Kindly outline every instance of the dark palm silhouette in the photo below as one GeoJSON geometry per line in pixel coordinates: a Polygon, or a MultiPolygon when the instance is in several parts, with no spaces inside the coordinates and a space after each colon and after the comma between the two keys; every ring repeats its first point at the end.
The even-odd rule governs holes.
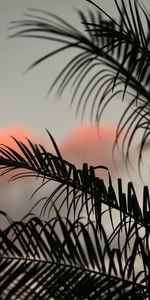
{"type": "MultiPolygon", "coordinates": [[[[36,205],[44,201],[40,217],[29,214],[19,222],[12,222],[5,213],[1,211],[1,216],[7,219],[9,224],[6,229],[0,231],[0,283],[1,299],[129,299],[150,299],[150,259],[149,238],[150,216],[150,203],[148,186],[143,188],[143,199],[139,203],[132,182],[128,182],[127,194],[123,191],[122,180],[118,178],[118,191],[114,190],[108,169],[103,166],[89,166],[85,163],[80,170],[70,163],[64,160],[52,136],[48,133],[57,155],[50,154],[42,145],[34,144],[28,140],[28,145],[15,140],[19,148],[18,152],[6,146],[0,148],[0,166],[3,176],[11,171],[15,172],[11,179],[34,176],[43,180],[40,188],[51,181],[56,182],[57,186],[47,199],[43,198],[36,205]],[[102,179],[96,176],[96,169],[104,168],[108,174],[109,183],[108,188],[102,179]],[[48,221],[44,221],[43,217],[47,213],[48,221]]],[[[144,145],[149,136],[149,70],[150,54],[149,50],[150,20],[148,12],[136,1],[115,1],[120,17],[118,23],[99,7],[94,14],[91,10],[87,15],[80,11],[78,13],[87,32],[82,33],[60,18],[50,13],[34,9],[27,14],[25,20],[14,22],[13,27],[20,31],[11,36],[23,36],[58,41],[61,45],[59,49],[49,53],[32,64],[31,68],[60,52],[75,47],[80,51],[68,63],[63,69],[52,84],[50,90],[56,86],[60,97],[68,85],[72,85],[72,94],[71,103],[78,98],[77,113],[81,108],[83,117],[87,103],[91,100],[91,120],[95,116],[95,121],[99,122],[103,111],[110,101],[115,101],[114,96],[122,94],[123,99],[126,94],[130,95],[130,101],[119,123],[116,138],[116,143],[122,131],[126,127],[126,133],[122,146],[123,154],[128,161],[130,147],[135,133],[142,128],[143,132],[139,152],[139,166],[144,145]],[[141,20],[144,15],[147,32],[141,20]]]]}

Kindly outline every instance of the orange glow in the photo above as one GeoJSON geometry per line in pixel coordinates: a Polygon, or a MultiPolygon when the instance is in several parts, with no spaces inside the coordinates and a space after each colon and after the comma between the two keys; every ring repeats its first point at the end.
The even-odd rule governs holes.
{"type": "MultiPolygon", "coordinates": [[[[104,125],[101,125],[99,134],[97,128],[86,125],[73,130],[67,137],[60,142],[53,136],[60,151],[63,158],[71,163],[75,164],[76,168],[82,168],[83,163],[88,163],[88,166],[98,166],[102,165],[107,167],[110,171],[111,177],[116,183],[118,177],[123,178],[124,183],[132,180],[135,184],[137,181],[137,175],[134,169],[128,174],[125,164],[122,157],[120,153],[116,151],[115,156],[115,162],[114,164],[112,153],[112,149],[115,138],[116,130],[116,126],[113,124],[108,124],[104,125]]],[[[56,155],[55,150],[46,132],[45,131],[42,137],[41,137],[33,133],[28,129],[23,128],[18,126],[12,126],[14,127],[2,128],[0,130],[0,148],[2,144],[10,147],[20,153],[19,149],[15,142],[11,136],[13,136],[18,140],[24,143],[29,146],[26,138],[30,140],[33,143],[38,144],[42,144],[46,150],[56,155]]],[[[106,181],[108,178],[108,174],[106,170],[101,169],[95,173],[106,181]]],[[[131,158],[132,164],[136,166],[135,162],[137,149],[135,148],[132,154],[131,158]]],[[[8,178],[5,176],[4,181],[8,178]]],[[[0,181],[2,183],[2,177],[0,181]]]]}
{"type": "Polygon", "coordinates": [[[28,133],[30,132],[22,128],[18,127],[9,127],[7,128],[0,128],[0,145],[6,145],[12,148],[16,148],[16,144],[14,140],[13,141],[12,136],[18,140],[23,141],[21,142],[25,142],[25,137],[31,138],[29,137],[31,137],[31,133],[28,133]]]}
{"type": "Polygon", "coordinates": [[[87,163],[96,165],[103,161],[108,162],[108,155],[110,156],[111,149],[109,148],[112,148],[115,137],[115,127],[113,126],[103,126],[101,129],[99,138],[97,128],[88,126],[84,126],[73,131],[70,135],[62,144],[61,148],[61,152],[65,158],[66,160],[69,155],[79,167],[83,162],[89,162],[87,163]]]}
{"type": "Polygon", "coordinates": [[[28,138],[31,142],[39,144],[38,143],[44,144],[44,139],[38,137],[38,135],[34,134],[28,129],[23,128],[19,126],[14,126],[10,127],[0,128],[0,147],[4,145],[9,146],[9,147],[15,149],[13,150],[19,151],[19,149],[16,143],[12,137],[13,137],[19,141],[23,142],[24,144],[28,144],[27,140],[28,138]]]}
{"type": "MultiPolygon", "coordinates": [[[[88,125],[77,129],[73,131],[67,139],[62,142],[60,149],[63,157],[67,160],[76,165],[77,167],[82,168],[82,164],[86,162],[89,165],[96,166],[103,165],[107,167],[110,171],[110,173],[116,177],[118,177],[116,167],[113,161],[112,152],[113,144],[115,139],[116,129],[115,124],[107,124],[100,127],[100,131],[98,132],[97,128],[88,125]]],[[[123,167],[123,163],[122,159],[118,154],[117,161],[117,165],[119,165],[119,169],[123,167]]],[[[104,179],[106,175],[102,174],[102,176],[104,179]]],[[[106,174],[106,171],[102,171],[102,172],[106,174]]]]}
{"type": "MultiPolygon", "coordinates": [[[[113,124],[109,124],[101,126],[100,131],[100,135],[99,137],[97,128],[87,125],[76,129],[58,145],[61,153],[64,158],[72,163],[74,163],[77,167],[81,167],[84,162],[94,166],[100,165],[104,165],[108,167],[112,171],[114,170],[114,166],[112,158],[112,149],[115,138],[116,128],[113,124]]],[[[49,137],[45,134],[44,138],[39,137],[34,134],[32,134],[30,130],[16,126],[12,126],[14,127],[2,128],[0,130],[0,146],[5,145],[10,147],[19,152],[19,149],[12,137],[12,136],[18,140],[28,145],[27,139],[31,140],[34,143],[40,143],[45,146],[47,150],[55,154],[54,148],[51,143],[49,145],[49,137]]],[[[58,143],[57,139],[56,141],[57,145],[58,143]]]]}

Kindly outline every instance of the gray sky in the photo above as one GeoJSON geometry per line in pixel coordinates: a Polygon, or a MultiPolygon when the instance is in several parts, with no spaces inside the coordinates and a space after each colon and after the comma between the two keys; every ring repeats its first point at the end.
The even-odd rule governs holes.
{"type": "MultiPolygon", "coordinates": [[[[38,40],[13,38],[15,39],[7,39],[10,32],[8,29],[10,21],[21,19],[23,13],[27,12],[28,7],[39,8],[51,11],[61,16],[78,27],[81,27],[79,18],[74,8],[82,8],[84,12],[90,5],[84,0],[41,0],[0,0],[0,43],[1,47],[0,64],[0,98],[1,104],[0,127],[19,125],[23,127],[28,128],[34,132],[40,134],[45,134],[46,127],[54,136],[58,140],[67,135],[70,130],[81,124],[80,115],[75,119],[75,107],[69,110],[69,100],[70,96],[69,92],[64,95],[59,103],[54,101],[55,93],[51,94],[47,97],[47,92],[50,84],[64,64],[66,54],[65,52],[42,64],[28,73],[22,74],[34,60],[47,52],[50,47],[55,47],[54,43],[38,40]]],[[[102,6],[110,11],[110,2],[111,4],[111,12],[114,13],[114,0],[96,1],[103,5],[102,6]]],[[[106,121],[110,119],[116,120],[117,116],[116,110],[114,114],[109,112],[105,116],[106,121]]],[[[119,115],[122,104],[118,102],[117,107],[117,111],[119,115]]],[[[88,123],[89,119],[85,117],[84,121],[88,123]]]]}
{"type": "MultiPolygon", "coordinates": [[[[10,21],[21,19],[23,13],[27,12],[27,8],[40,8],[54,13],[59,15],[78,27],[81,27],[79,19],[75,10],[80,8],[84,11],[92,6],[84,0],[11,0],[0,0],[0,45],[1,49],[0,62],[0,99],[1,103],[0,124],[0,128],[7,126],[19,125],[23,127],[28,128],[34,132],[43,135],[46,128],[53,134],[57,141],[68,134],[70,130],[76,126],[80,125],[80,115],[75,119],[75,107],[69,110],[69,102],[70,94],[66,93],[59,103],[54,100],[55,93],[51,94],[47,97],[47,92],[50,84],[64,64],[64,60],[68,59],[65,52],[42,64],[24,75],[23,73],[34,60],[47,52],[50,47],[55,48],[55,44],[48,41],[35,40],[22,38],[8,39],[10,32],[8,29],[10,21]]],[[[115,110],[114,114],[114,105],[107,112],[104,116],[104,121],[111,121],[116,122],[121,114],[123,107],[121,101],[117,101],[115,106],[115,110]]],[[[98,0],[94,2],[97,3],[113,15],[116,13],[114,0],[98,0]]],[[[147,6],[148,0],[142,1],[147,6]]],[[[89,117],[85,118],[85,122],[89,121],[89,117]]]]}

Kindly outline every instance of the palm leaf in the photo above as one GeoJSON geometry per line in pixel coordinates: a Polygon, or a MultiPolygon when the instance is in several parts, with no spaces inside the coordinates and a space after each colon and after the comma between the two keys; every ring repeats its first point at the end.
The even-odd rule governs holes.
{"type": "MultiPolygon", "coordinates": [[[[118,194],[114,189],[111,181],[111,177],[106,167],[102,166],[92,167],[84,163],[82,169],[76,169],[76,167],[63,159],[57,146],[52,136],[48,134],[56,151],[56,155],[47,152],[43,146],[35,144],[28,140],[29,146],[15,139],[18,146],[18,153],[17,151],[6,146],[1,147],[0,152],[0,164],[1,176],[8,176],[9,172],[15,171],[15,174],[10,175],[10,180],[17,180],[17,179],[31,176],[40,179],[39,186],[31,197],[38,195],[38,191],[48,183],[53,182],[57,183],[53,190],[49,186],[50,194],[39,199],[33,207],[34,208],[45,201],[42,207],[40,216],[50,219],[55,216],[53,215],[57,206],[57,212],[67,217],[67,219],[71,219],[75,221],[86,215],[89,222],[95,219],[97,229],[101,231],[101,225],[109,220],[109,226],[113,232],[109,239],[110,244],[118,235],[118,245],[120,245],[122,237],[122,229],[124,226],[126,235],[131,242],[134,235],[138,240],[140,229],[141,231],[142,226],[145,232],[145,238],[148,242],[150,221],[149,220],[150,214],[150,203],[148,186],[143,188],[143,208],[138,199],[132,182],[129,182],[127,188],[127,195],[123,192],[121,179],[118,179],[118,194]],[[108,173],[109,184],[107,188],[102,179],[96,176],[96,169],[105,169],[108,173]]],[[[127,246],[129,247],[129,242],[127,242],[127,246]]],[[[34,244],[32,248],[34,249],[34,244]]]]}
{"type": "Polygon", "coordinates": [[[101,237],[93,222],[84,223],[80,220],[73,222],[61,218],[57,212],[57,218],[44,222],[33,216],[27,216],[23,221],[10,223],[5,229],[0,231],[0,281],[1,299],[54,299],[113,299],[117,296],[117,299],[123,299],[124,292],[129,299],[134,299],[134,297],[140,297],[140,299],[145,299],[149,292],[149,287],[145,285],[147,278],[147,273],[143,269],[136,271],[135,263],[137,256],[147,256],[141,245],[141,253],[138,254],[138,249],[141,244],[141,240],[139,239],[128,254],[128,261],[129,269],[126,270],[127,266],[123,261],[124,253],[121,254],[121,249],[117,248],[111,248],[107,236],[103,227],[101,227],[101,237]],[[134,271],[136,275],[132,278],[134,271]]]}
{"type": "MultiPolygon", "coordinates": [[[[29,69],[33,68],[59,52],[72,48],[77,48],[77,55],[70,59],[54,81],[51,86],[50,91],[57,86],[57,95],[61,96],[68,85],[71,85],[72,91],[71,106],[77,96],[78,100],[76,113],[81,113],[83,119],[84,113],[89,102],[91,102],[91,121],[95,114],[95,121],[99,122],[104,109],[116,94],[122,93],[123,97],[132,90],[133,94],[126,111],[123,115],[117,131],[117,139],[120,135],[120,131],[128,125],[131,130],[132,139],[127,142],[127,152],[133,138],[132,132],[135,133],[139,128],[143,128],[143,118],[145,131],[149,131],[149,120],[148,116],[149,110],[150,78],[149,74],[150,56],[149,47],[150,21],[148,12],[135,0],[134,1],[128,0],[125,5],[125,0],[120,0],[120,4],[115,0],[116,7],[119,14],[119,18],[118,22],[110,16],[101,8],[90,0],[86,1],[96,7],[96,13],[90,12],[86,14],[81,11],[77,11],[81,21],[85,27],[85,33],[81,32],[61,18],[51,13],[36,9],[32,9],[28,14],[25,14],[25,19],[13,22],[12,29],[18,30],[18,32],[10,36],[15,37],[28,37],[56,41],[62,45],[58,49],[43,56],[32,64],[29,69]],[[144,16],[147,28],[145,28],[141,19],[144,16]],[[127,113],[132,108],[129,118],[127,118],[127,113]],[[122,84],[122,88],[117,88],[122,84]]],[[[147,137],[145,133],[141,145],[141,151],[143,148],[143,142],[146,143],[147,137]]],[[[127,153],[126,159],[129,157],[127,153]]]]}

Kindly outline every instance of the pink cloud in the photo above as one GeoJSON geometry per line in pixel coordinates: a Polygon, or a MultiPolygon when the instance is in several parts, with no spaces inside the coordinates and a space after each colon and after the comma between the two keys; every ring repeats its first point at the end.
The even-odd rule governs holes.
{"type": "MultiPolygon", "coordinates": [[[[118,177],[121,170],[121,174],[124,168],[123,159],[122,161],[121,155],[117,157],[117,167],[118,165],[117,171],[114,161],[113,162],[112,150],[116,132],[116,126],[113,124],[108,124],[100,127],[100,137],[98,131],[96,127],[92,127],[89,125],[75,129],[61,144],[60,149],[63,157],[67,160],[74,164],[79,168],[82,168],[82,164],[86,162],[89,165],[95,166],[102,165],[107,166],[113,176],[118,177]]],[[[105,177],[106,171],[101,171],[102,177],[105,177]]]]}
{"type": "Polygon", "coordinates": [[[23,142],[23,143],[27,144],[27,139],[31,140],[33,143],[37,143],[41,142],[42,144],[42,140],[41,138],[39,139],[38,135],[32,133],[32,131],[26,128],[16,125],[12,126],[10,126],[2,128],[0,128],[0,146],[2,146],[2,144],[10,147],[16,150],[18,150],[16,143],[12,137],[13,137],[19,141],[23,142]]]}
{"type": "MultiPolygon", "coordinates": [[[[112,149],[115,138],[116,128],[114,124],[108,124],[100,126],[100,138],[97,129],[88,125],[75,129],[64,139],[59,144],[56,139],[56,142],[64,159],[74,164],[79,168],[82,168],[82,163],[88,163],[88,165],[96,166],[103,165],[108,167],[112,178],[113,184],[117,192],[117,179],[118,177],[122,178],[122,182],[124,187],[124,192],[127,193],[127,185],[128,181],[132,180],[136,190],[141,196],[141,181],[137,180],[137,170],[130,173],[130,177],[128,173],[121,155],[117,151],[115,156],[116,160],[116,166],[113,160],[112,153],[112,149]]],[[[34,183],[30,179],[27,183],[24,181],[15,182],[7,186],[3,185],[3,180],[1,176],[0,187],[0,191],[1,195],[0,200],[0,209],[5,210],[14,217],[23,215],[33,203],[28,202],[32,193],[31,190],[34,190],[34,183]]],[[[12,136],[26,143],[25,137],[29,138],[34,143],[41,143],[49,151],[56,154],[53,146],[46,134],[42,137],[37,136],[29,130],[17,126],[0,129],[0,143],[6,144],[17,150],[15,143],[10,136],[12,136]]],[[[106,184],[108,179],[108,174],[106,171],[100,170],[97,175],[105,180],[106,184]]],[[[131,158],[134,165],[136,166],[136,163],[134,164],[138,150],[136,146],[133,152],[131,158]]],[[[4,178],[4,183],[8,180],[4,178]]]]}

